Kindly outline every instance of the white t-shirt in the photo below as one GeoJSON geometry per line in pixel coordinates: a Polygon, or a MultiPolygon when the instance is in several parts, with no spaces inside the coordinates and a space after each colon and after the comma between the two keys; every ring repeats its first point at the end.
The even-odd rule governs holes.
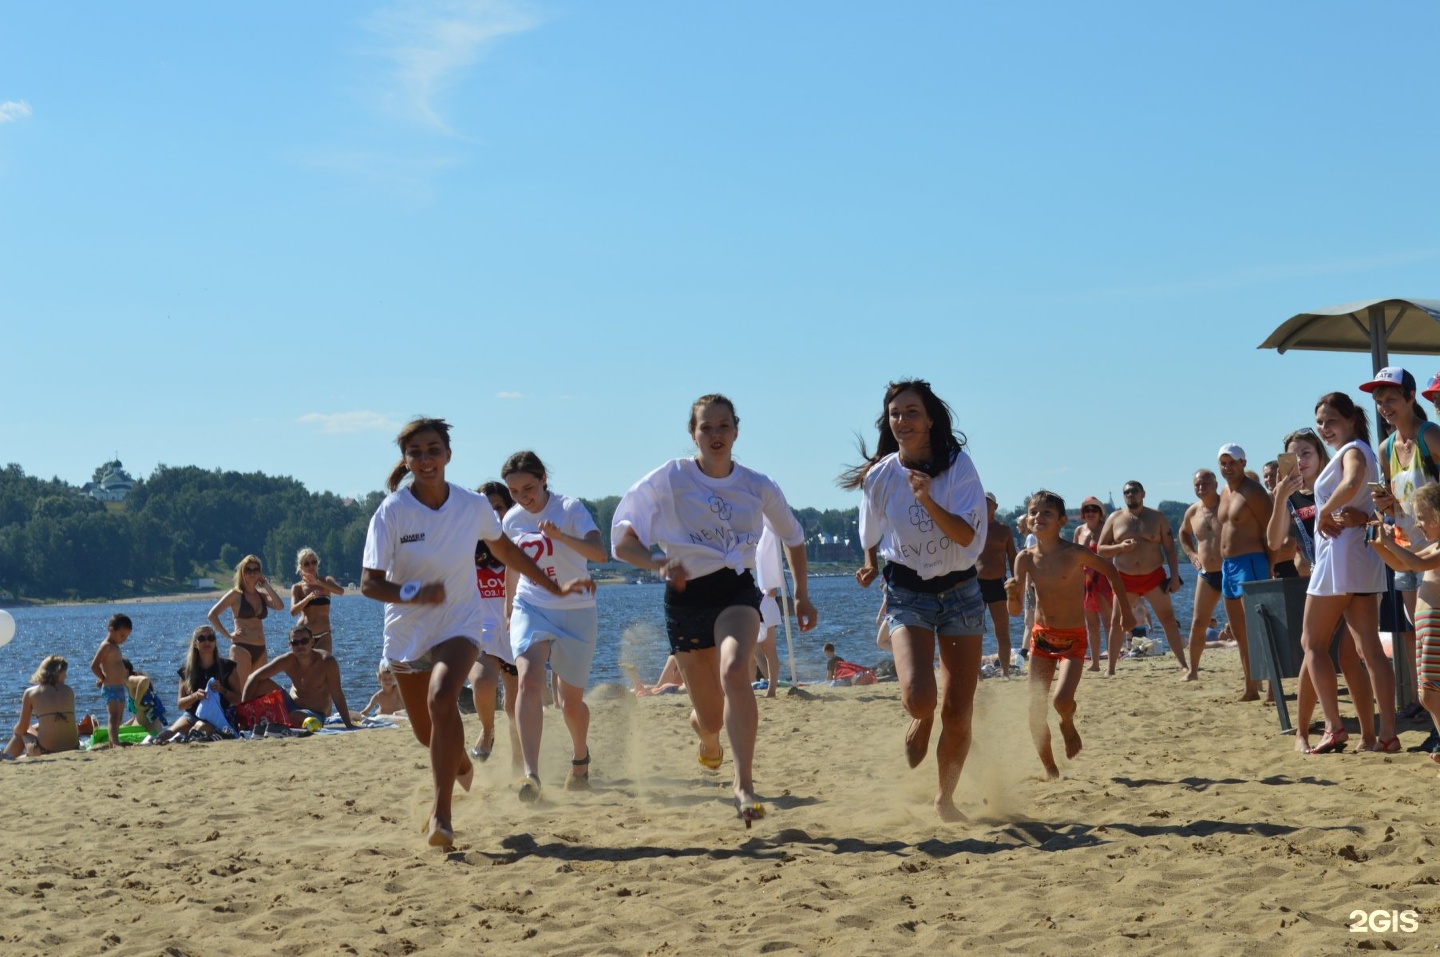
{"type": "Polygon", "coordinates": [[[886,456],[869,469],[864,482],[864,499],[858,519],[862,547],[867,550],[878,545],[880,554],[888,561],[904,565],[926,580],[973,567],[984,548],[988,519],[984,489],[970,457],[961,450],[949,468],[932,479],[930,493],[935,502],[976,529],[971,545],[963,547],[946,537],[910,489],[908,478],[909,469],[902,465],[897,452],[886,456]]]}
{"type": "Polygon", "coordinates": [[[679,560],[691,578],[699,578],[728,567],[739,573],[756,565],[755,551],[767,519],[784,545],[802,545],[805,532],[790,510],[779,487],[768,477],[734,462],[730,476],[718,480],[705,475],[692,457],[672,460],[647,475],[629,489],[615,511],[612,527],[612,543],[618,544],[630,528],[644,546],[660,545],[669,559],[679,560]]]}
{"type": "Polygon", "coordinates": [[[782,587],[784,572],[784,563],[780,540],[767,520],[763,526],[761,537],[756,549],[755,581],[757,586],[762,593],[782,587]]]}
{"type": "MultiPolygon", "coordinates": [[[[587,560],[563,542],[554,541],[541,533],[538,526],[542,520],[552,522],[565,534],[581,539],[598,530],[589,512],[579,500],[551,492],[545,505],[539,513],[530,513],[517,503],[505,515],[502,525],[504,531],[556,584],[587,577],[587,560]]],[[[563,596],[554,596],[528,578],[520,576],[516,598],[536,607],[563,608],[581,608],[595,606],[594,594],[580,593],[563,596]]]]}
{"type": "Polygon", "coordinates": [[[364,568],[384,571],[389,581],[402,584],[409,581],[444,584],[447,598],[441,604],[386,603],[384,619],[384,656],[389,660],[409,661],[418,659],[431,648],[452,637],[464,637],[479,645],[484,619],[484,605],[476,583],[474,559],[478,540],[495,541],[502,533],[498,519],[487,498],[449,482],[446,502],[438,509],[431,509],[417,500],[408,485],[386,497],[370,520],[362,563],[364,568]]]}

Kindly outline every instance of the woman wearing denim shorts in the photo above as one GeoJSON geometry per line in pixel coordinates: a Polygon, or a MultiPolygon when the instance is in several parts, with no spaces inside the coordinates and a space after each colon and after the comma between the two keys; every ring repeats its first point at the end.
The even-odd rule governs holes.
{"type": "Polygon", "coordinates": [[[934,804],[943,821],[963,820],[953,797],[970,744],[973,700],[980,667],[984,606],[974,567],[984,545],[987,517],[983,485],[964,447],[965,438],[953,430],[951,410],[922,379],[890,383],[878,421],[877,451],[862,464],[842,475],[841,486],[864,489],[859,528],[867,562],[855,575],[865,588],[879,575],[884,579],[886,614],[904,706],[912,719],[904,741],[909,766],[916,767],[926,755],[938,703],[943,723],[937,749],[939,788],[934,804]],[[937,643],[941,659],[938,691],[933,665],[937,643]],[[883,573],[874,566],[877,553],[886,560],[883,573]]]}

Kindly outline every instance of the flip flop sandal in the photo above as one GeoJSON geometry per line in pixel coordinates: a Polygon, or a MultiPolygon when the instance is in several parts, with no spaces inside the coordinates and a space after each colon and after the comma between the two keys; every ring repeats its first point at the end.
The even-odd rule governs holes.
{"type": "Polygon", "coordinates": [[[588,750],[584,759],[571,761],[572,767],[568,773],[563,786],[566,791],[583,791],[591,789],[588,768],[591,758],[588,750]]]}
{"type": "Polygon", "coordinates": [[[724,750],[722,745],[718,756],[711,758],[704,755],[703,751],[699,750],[697,745],[697,762],[706,769],[712,771],[717,771],[721,768],[724,758],[724,750]]]}
{"type": "Polygon", "coordinates": [[[539,778],[533,775],[527,775],[516,783],[517,794],[521,803],[533,804],[539,801],[541,794],[541,786],[539,778]]]}

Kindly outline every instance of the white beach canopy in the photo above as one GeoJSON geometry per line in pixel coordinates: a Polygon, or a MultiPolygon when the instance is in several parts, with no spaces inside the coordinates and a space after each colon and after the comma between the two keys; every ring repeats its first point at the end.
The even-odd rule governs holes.
{"type": "Polygon", "coordinates": [[[1373,372],[1388,366],[1390,350],[1403,354],[1440,355],[1440,299],[1409,299],[1395,298],[1354,302],[1298,314],[1281,324],[1258,348],[1274,348],[1281,353],[1292,350],[1371,352],[1373,372]]]}

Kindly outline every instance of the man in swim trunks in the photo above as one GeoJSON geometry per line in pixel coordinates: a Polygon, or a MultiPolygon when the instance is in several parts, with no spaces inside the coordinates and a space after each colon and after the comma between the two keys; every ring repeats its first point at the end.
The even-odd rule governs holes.
{"type": "Polygon", "coordinates": [[[1245,451],[1235,443],[1222,445],[1218,453],[1220,473],[1227,486],[1220,496],[1219,514],[1221,525],[1222,591],[1228,620],[1237,642],[1246,684],[1240,701],[1259,700],[1259,683],[1251,679],[1242,587],[1245,582],[1265,580],[1271,577],[1270,561],[1265,547],[1266,531],[1274,504],[1260,482],[1246,475],[1245,451]]]}
{"type": "Polygon", "coordinates": [[[290,651],[278,656],[250,674],[245,683],[242,700],[249,701],[277,690],[284,694],[292,726],[298,726],[308,717],[317,717],[322,723],[332,710],[337,710],[346,729],[354,728],[341,685],[341,675],[338,663],[332,655],[314,648],[312,635],[306,626],[292,627],[289,638],[290,651]],[[270,678],[282,672],[291,679],[294,688],[288,695],[270,678]]]}
{"type": "Polygon", "coordinates": [[[1129,481],[1123,488],[1124,506],[1108,515],[1098,545],[1098,555],[1113,559],[1127,592],[1126,608],[1130,610],[1142,595],[1148,600],[1164,630],[1170,647],[1183,671],[1188,675],[1188,667],[1170,595],[1184,585],[1179,573],[1174,536],[1168,520],[1159,511],[1143,506],[1145,491],[1139,481],[1129,481]],[[1167,563],[1171,573],[1166,575],[1167,563]]]}
{"type": "Polygon", "coordinates": [[[1220,498],[1215,473],[1202,468],[1193,475],[1193,485],[1197,501],[1188,508],[1181,522],[1179,538],[1180,544],[1198,573],[1194,598],[1193,615],[1189,632],[1189,668],[1186,680],[1198,680],[1199,659],[1207,641],[1205,623],[1211,619],[1221,598],[1222,562],[1220,543],[1221,533],[1219,513],[1220,498]]]}
{"type": "Polygon", "coordinates": [[[120,747],[119,727],[123,724],[126,705],[129,699],[126,682],[128,676],[124,667],[121,647],[128,638],[132,630],[132,623],[128,616],[116,613],[107,624],[107,635],[92,660],[91,668],[97,679],[97,687],[101,689],[107,713],[109,736],[106,747],[120,747]]]}
{"type": "Polygon", "coordinates": [[[986,492],[988,523],[984,547],[976,563],[977,574],[982,600],[989,610],[997,641],[998,658],[1002,677],[1009,678],[1011,651],[1009,618],[1004,583],[1010,575],[1017,552],[1013,533],[1010,528],[996,520],[997,502],[992,492],[986,492]]]}
{"type": "MultiPolygon", "coordinates": [[[[1029,725],[1038,754],[1049,778],[1060,777],[1051,747],[1047,703],[1057,712],[1067,758],[1075,758],[1083,744],[1074,723],[1076,689],[1084,672],[1087,638],[1084,607],[1084,570],[1093,570],[1109,580],[1118,599],[1126,596],[1121,577],[1111,562],[1094,554],[1087,548],[1059,537],[1068,517],[1062,497],[1044,489],[1030,496],[1026,512],[1037,543],[1021,552],[1015,561],[1015,576],[1005,584],[1011,613],[1020,613],[1022,590],[1033,585],[1036,596],[1036,620],[1031,637],[1028,673],[1030,694],[1029,725]],[[1059,680],[1052,698],[1050,692],[1057,675],[1059,680]]],[[[1121,600],[1120,618],[1125,628],[1133,627],[1134,619],[1129,600],[1121,600]]]]}

